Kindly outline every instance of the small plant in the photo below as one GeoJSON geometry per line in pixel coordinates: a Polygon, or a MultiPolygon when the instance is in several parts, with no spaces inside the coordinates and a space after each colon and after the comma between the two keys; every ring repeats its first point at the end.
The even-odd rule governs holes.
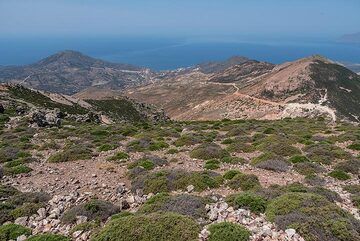
{"type": "Polygon", "coordinates": [[[355,142],[357,143],[353,143],[346,148],[348,148],[352,150],[360,151],[360,142],[355,142]]]}
{"type": "Polygon", "coordinates": [[[126,159],[130,158],[129,157],[129,155],[127,153],[123,152],[117,152],[116,154],[112,156],[107,159],[109,161],[120,161],[126,159]]]}
{"type": "Polygon", "coordinates": [[[0,226],[0,241],[15,240],[19,237],[19,236],[24,235],[28,236],[31,235],[31,229],[24,227],[20,225],[14,224],[8,224],[0,226]]]}
{"type": "Polygon", "coordinates": [[[214,143],[205,143],[200,145],[193,150],[191,151],[190,156],[192,158],[208,160],[213,159],[220,159],[230,155],[229,154],[229,153],[221,148],[221,147],[214,143]]]}
{"type": "Polygon", "coordinates": [[[86,203],[76,206],[65,212],[61,219],[62,222],[67,224],[76,222],[76,217],[79,216],[86,216],[88,219],[90,221],[98,219],[104,221],[109,217],[114,214],[120,211],[120,208],[108,202],[103,201],[95,199],[86,203]]]}
{"type": "Polygon", "coordinates": [[[40,234],[32,236],[31,237],[26,240],[28,241],[70,241],[72,240],[68,237],[62,235],[52,234],[40,234]]]}
{"type": "Polygon", "coordinates": [[[345,172],[341,170],[334,170],[330,172],[329,175],[330,176],[336,179],[341,180],[346,180],[351,179],[351,176],[345,172]]]}
{"type": "Polygon", "coordinates": [[[104,144],[98,147],[98,151],[101,152],[112,150],[113,150],[117,147],[115,145],[109,144],[104,144]]]}
{"type": "Polygon", "coordinates": [[[233,179],[235,175],[236,176],[238,174],[240,174],[240,171],[236,170],[230,170],[226,172],[225,172],[223,176],[224,179],[229,180],[233,179]]]}
{"type": "Polygon", "coordinates": [[[305,156],[297,155],[293,156],[289,159],[290,162],[295,164],[296,163],[307,162],[311,161],[305,156]]]}
{"type": "Polygon", "coordinates": [[[260,196],[250,192],[245,192],[236,196],[234,200],[234,204],[235,208],[243,208],[248,209],[253,212],[258,214],[261,213],[265,212],[266,207],[267,203],[265,199],[260,196]]]}
{"type": "Polygon", "coordinates": [[[103,241],[107,240],[128,241],[132,240],[143,241],[168,241],[172,240],[181,241],[197,241],[200,228],[198,224],[191,218],[181,215],[173,213],[154,213],[146,215],[132,215],[111,220],[101,231],[92,238],[92,241],[103,241]]]}
{"type": "Polygon", "coordinates": [[[261,187],[260,183],[257,176],[253,174],[246,174],[240,173],[236,175],[228,182],[228,185],[230,188],[235,190],[241,188],[241,190],[245,191],[261,187]]]}
{"type": "Polygon", "coordinates": [[[208,240],[211,241],[246,241],[250,240],[250,231],[248,230],[244,227],[240,225],[232,223],[226,222],[221,222],[223,223],[219,223],[210,225],[208,229],[210,233],[208,240]]]}
{"type": "Polygon", "coordinates": [[[205,166],[204,165],[205,169],[212,170],[219,169],[220,167],[220,161],[216,160],[217,159],[214,159],[206,161],[205,166]]]}
{"type": "Polygon", "coordinates": [[[92,151],[89,147],[80,145],[73,145],[69,147],[60,152],[57,153],[49,157],[48,162],[58,163],[59,162],[66,162],[70,161],[83,160],[90,159],[92,156],[92,151]]]}

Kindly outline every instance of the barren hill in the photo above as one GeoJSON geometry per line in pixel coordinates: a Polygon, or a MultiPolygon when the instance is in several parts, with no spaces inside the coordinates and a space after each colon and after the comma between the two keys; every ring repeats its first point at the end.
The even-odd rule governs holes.
{"type": "Polygon", "coordinates": [[[342,117],[355,121],[359,121],[360,111],[360,77],[344,67],[319,56],[314,56],[275,66],[271,64],[249,60],[216,73],[206,74],[197,69],[190,72],[165,78],[155,84],[131,89],[126,92],[128,96],[139,100],[158,105],[163,108],[175,119],[204,119],[241,118],[274,119],[285,117],[324,115],[331,119],[342,117]]]}

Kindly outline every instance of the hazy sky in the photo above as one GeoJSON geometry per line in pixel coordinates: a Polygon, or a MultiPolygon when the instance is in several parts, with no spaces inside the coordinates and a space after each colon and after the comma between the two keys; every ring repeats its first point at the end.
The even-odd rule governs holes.
{"type": "Polygon", "coordinates": [[[360,0],[0,0],[0,37],[9,36],[43,36],[66,35],[74,36],[93,35],[136,35],[197,36],[262,35],[274,35],[279,34],[293,36],[336,36],[360,31],[360,0]]]}

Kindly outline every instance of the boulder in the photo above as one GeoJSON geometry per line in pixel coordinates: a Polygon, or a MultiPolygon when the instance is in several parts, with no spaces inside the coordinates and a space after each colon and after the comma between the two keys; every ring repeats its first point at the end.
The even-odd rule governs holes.
{"type": "Polygon", "coordinates": [[[39,127],[47,127],[47,126],[51,127],[55,126],[59,127],[61,124],[61,119],[58,117],[63,115],[61,113],[59,110],[46,111],[48,110],[38,110],[40,111],[35,111],[31,113],[31,118],[30,122],[33,123],[34,123],[39,127]]]}

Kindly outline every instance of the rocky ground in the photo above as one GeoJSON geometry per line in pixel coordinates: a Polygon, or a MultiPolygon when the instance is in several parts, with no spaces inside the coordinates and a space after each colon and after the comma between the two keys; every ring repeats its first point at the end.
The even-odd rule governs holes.
{"type": "MultiPolygon", "coordinates": [[[[203,188],[202,183],[186,182],[177,189],[166,189],[171,197],[186,194],[209,199],[203,207],[207,215],[196,221],[202,226],[197,236],[200,241],[212,240],[210,229],[213,224],[227,222],[238,224],[250,231],[249,240],[313,240],[302,230],[292,226],[285,227],[276,220],[269,218],[268,210],[254,211],[246,205],[238,206],[229,201],[228,196],[249,193],[265,192],[276,186],[285,190],[292,185],[302,185],[299,192],[312,192],[310,188],[321,187],[334,192],[340,198],[334,198],[334,205],[349,213],[354,220],[360,220],[358,205],[354,200],[355,194],[348,191],[345,187],[359,185],[359,150],[357,146],[359,135],[358,126],[339,123],[335,125],[328,125],[322,120],[310,121],[306,120],[250,122],[193,122],[184,123],[176,122],[155,126],[127,125],[123,126],[111,125],[64,123],[59,127],[38,127],[22,122],[21,118],[13,120],[11,125],[4,125],[1,132],[3,144],[0,155],[3,163],[1,185],[13,187],[24,193],[32,193],[45,192],[51,196],[41,207],[25,216],[18,216],[3,223],[13,223],[28,227],[32,230],[32,236],[43,233],[61,234],[73,240],[91,240],[100,228],[89,228],[85,225],[93,221],[91,216],[76,215],[76,221],[69,223],[64,222],[64,215],[74,207],[85,204],[93,199],[106,201],[117,207],[120,213],[127,212],[137,214],[153,198],[164,192],[163,186],[155,187],[145,185],[138,189],[136,184],[140,179],[159,172],[170,172],[181,169],[189,173],[198,173],[211,171],[216,178],[224,177],[219,184],[203,188]],[[238,177],[249,177],[238,184],[231,179],[226,180],[225,176],[229,170],[234,170],[242,174],[238,177]],[[294,156],[301,156],[310,159],[300,163],[308,165],[303,171],[297,161],[292,161],[294,156]],[[15,172],[12,168],[18,164],[30,168],[23,172],[15,172]],[[16,157],[10,157],[9,146],[16,143],[16,157]],[[316,185],[307,181],[315,176],[320,180],[316,185]],[[309,171],[311,164],[321,171],[309,171]],[[18,139],[22,136],[32,136],[26,140],[18,139]],[[242,186],[243,182],[249,184],[249,179],[251,188],[242,186]],[[276,155],[267,159],[263,155],[276,155]],[[331,173],[335,171],[341,171],[340,175],[331,173]],[[26,161],[30,157],[36,161],[26,161]],[[113,158],[119,154],[119,158],[113,158]]],[[[101,228],[109,222],[110,215],[98,224],[101,228]]],[[[26,240],[29,235],[19,235],[16,240],[26,240]]],[[[268,205],[278,199],[268,198],[268,205]]],[[[335,236],[333,240],[342,240],[335,236]]],[[[4,204],[9,201],[4,197],[4,204]]]]}

